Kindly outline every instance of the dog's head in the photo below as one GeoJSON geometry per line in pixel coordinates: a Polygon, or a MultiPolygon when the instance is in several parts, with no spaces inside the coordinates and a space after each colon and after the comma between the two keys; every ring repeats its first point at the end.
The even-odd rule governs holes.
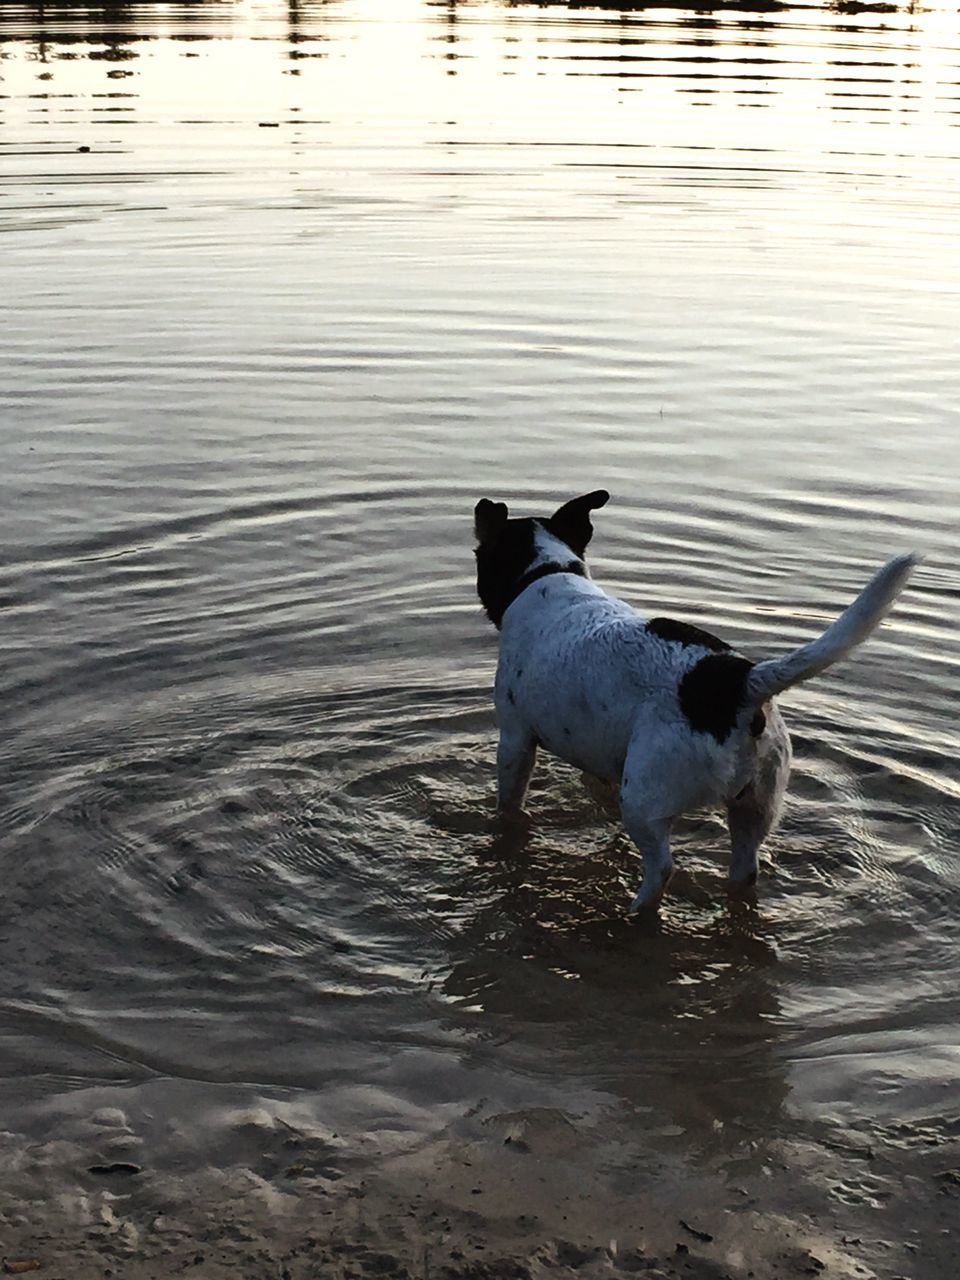
{"type": "Polygon", "coordinates": [[[552,516],[537,518],[509,518],[507,504],[481,498],[474,510],[475,532],[478,543],[476,550],[478,595],[491,621],[499,628],[506,609],[522,588],[523,579],[533,570],[555,566],[559,569],[577,566],[582,573],[584,555],[593,533],[590,512],[605,505],[611,496],[604,490],[597,490],[563,504],[552,516]]]}

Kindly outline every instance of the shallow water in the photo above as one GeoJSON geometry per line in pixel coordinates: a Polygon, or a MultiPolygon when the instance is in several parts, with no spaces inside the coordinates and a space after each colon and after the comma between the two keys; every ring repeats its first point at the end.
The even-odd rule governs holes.
{"type": "Polygon", "coordinates": [[[955,1133],[960,909],[957,598],[960,38],[955,12],[809,8],[690,12],[360,0],[282,5],[259,3],[3,8],[0,30],[2,617],[0,1117],[5,1129],[48,1138],[69,1114],[123,1091],[128,1145],[174,1167],[242,1157],[237,1118],[252,1103],[402,1147],[465,1116],[547,1108],[595,1117],[598,1135],[714,1161],[762,1163],[770,1137],[836,1124],[884,1136],[890,1148],[955,1133]],[[495,732],[489,694],[497,644],[472,595],[471,507],[484,494],[541,515],[575,491],[602,485],[614,494],[593,542],[594,575],[646,612],[682,615],[761,657],[818,632],[888,554],[913,547],[927,558],[892,619],[857,659],[784,700],[798,756],[787,816],[768,846],[758,907],[732,909],[722,894],[724,830],[712,817],[687,823],[677,845],[685,876],[655,930],[624,921],[637,863],[617,824],[562,765],[540,768],[527,838],[499,836],[490,820],[495,732]]]}

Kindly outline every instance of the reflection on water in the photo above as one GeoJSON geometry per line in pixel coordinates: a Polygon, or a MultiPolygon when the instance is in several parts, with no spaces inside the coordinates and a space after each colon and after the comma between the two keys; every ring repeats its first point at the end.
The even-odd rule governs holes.
{"type": "Polygon", "coordinates": [[[131,1086],[154,1098],[160,1081],[194,1082],[230,1098],[203,1138],[212,1152],[243,1098],[301,1092],[334,1115],[351,1083],[369,1085],[396,1131],[446,1123],[482,1089],[490,1110],[613,1100],[618,1143],[677,1145],[702,1160],[763,1159],[776,1136],[836,1122],[943,1126],[957,1012],[956,531],[958,32],[955,12],[860,5],[533,5],[240,1],[167,5],[5,5],[0,20],[3,473],[0,680],[9,728],[0,750],[4,1099],[9,1124],[29,1127],[65,1088],[131,1086]],[[623,920],[636,858],[617,823],[567,770],[546,767],[535,783],[531,832],[504,840],[491,825],[494,645],[473,598],[469,511],[484,492],[534,512],[583,486],[613,490],[594,543],[597,576],[646,612],[686,616],[760,656],[806,639],[846,603],[887,553],[917,547],[927,559],[894,619],[856,660],[788,701],[798,769],[756,909],[732,909],[721,892],[723,829],[710,817],[689,825],[679,843],[686,878],[654,929],[623,920]]]}

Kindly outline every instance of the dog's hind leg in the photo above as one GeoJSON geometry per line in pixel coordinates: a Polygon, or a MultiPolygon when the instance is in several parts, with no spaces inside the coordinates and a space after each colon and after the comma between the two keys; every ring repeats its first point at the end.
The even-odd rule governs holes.
{"type": "Polygon", "coordinates": [[[674,869],[670,847],[670,825],[669,821],[649,822],[634,814],[628,814],[625,807],[623,816],[626,830],[640,850],[643,864],[643,874],[640,887],[628,909],[633,912],[643,909],[657,909],[674,869]]]}
{"type": "Polygon", "coordinates": [[[751,785],[727,806],[727,814],[731,845],[731,856],[729,874],[729,887],[734,891],[746,889],[755,884],[757,877],[759,848],[774,825],[776,813],[756,795],[751,785]]]}
{"type": "Polygon", "coordinates": [[[537,742],[535,737],[515,726],[501,726],[497,753],[497,782],[498,786],[497,811],[504,816],[516,816],[522,812],[522,805],[536,760],[537,742]]]}
{"type": "Polygon", "coordinates": [[[644,725],[637,730],[628,750],[623,771],[620,794],[621,812],[625,828],[642,853],[643,875],[640,887],[630,906],[631,911],[658,906],[673,871],[670,837],[673,821],[679,815],[697,807],[702,801],[696,765],[685,743],[669,733],[663,733],[644,725]]]}
{"type": "Polygon", "coordinates": [[[657,909],[673,870],[673,864],[670,846],[670,833],[672,820],[655,817],[659,807],[651,804],[651,796],[639,780],[625,771],[620,794],[620,808],[625,829],[640,851],[643,865],[643,874],[640,888],[628,908],[631,912],[643,909],[657,909]]]}
{"type": "Polygon", "coordinates": [[[767,727],[758,748],[757,764],[754,776],[746,788],[727,804],[727,813],[731,844],[729,884],[732,891],[740,891],[753,885],[757,877],[759,848],[778,820],[789,775],[791,755],[789,738],[782,720],[774,707],[767,714],[767,727]]]}

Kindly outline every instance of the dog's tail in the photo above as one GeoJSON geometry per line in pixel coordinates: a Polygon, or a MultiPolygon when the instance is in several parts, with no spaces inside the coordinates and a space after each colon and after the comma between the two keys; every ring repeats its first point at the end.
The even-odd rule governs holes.
{"type": "Polygon", "coordinates": [[[817,674],[838,661],[869,637],[889,610],[906,583],[919,558],[913,555],[902,555],[892,559],[879,570],[860,594],[819,638],[784,656],[759,662],[749,672],[746,689],[748,702],[755,707],[786,689],[817,674]]]}

